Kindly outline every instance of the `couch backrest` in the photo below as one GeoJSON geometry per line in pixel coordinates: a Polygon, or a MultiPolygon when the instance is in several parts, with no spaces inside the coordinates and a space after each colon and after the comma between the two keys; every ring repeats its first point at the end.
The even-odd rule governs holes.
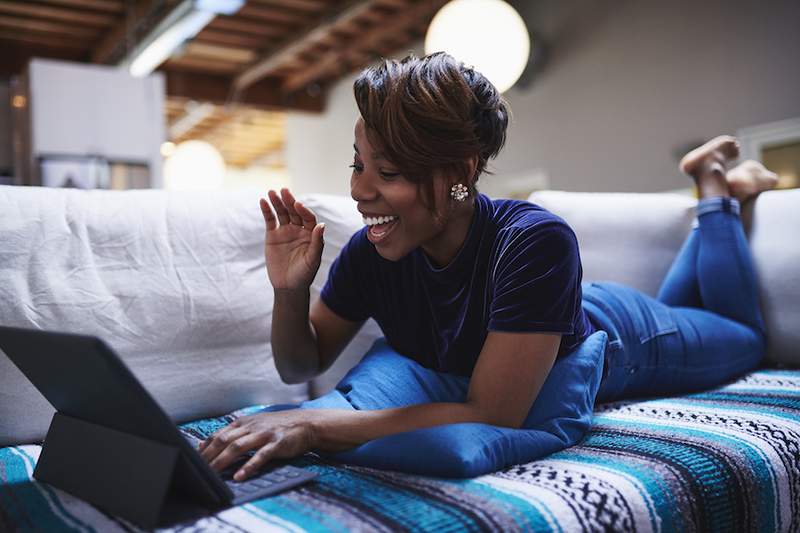
{"type": "MultiPolygon", "coordinates": [[[[173,418],[180,421],[225,412],[256,403],[294,402],[326,392],[358,361],[381,331],[369,321],[331,369],[308,385],[283,385],[274,369],[269,342],[272,294],[264,267],[263,249],[264,227],[257,203],[260,192],[172,193],[161,191],[84,191],[0,186],[0,324],[95,334],[107,339],[173,418]]],[[[569,193],[544,190],[530,199],[562,216],[576,229],[581,247],[585,280],[609,279],[627,283],[653,295],[689,229],[695,204],[691,198],[666,194],[569,193]]],[[[762,302],[770,336],[771,361],[800,365],[800,246],[795,234],[800,226],[800,190],[766,192],[757,199],[750,239],[761,284],[762,302]]],[[[40,440],[46,431],[53,409],[0,351],[0,445],[40,440]]],[[[353,201],[345,196],[309,195],[304,200],[327,225],[322,265],[312,287],[312,299],[317,296],[340,249],[363,223],[353,201]]]]}
{"type": "MultiPolygon", "coordinates": [[[[611,280],[628,284],[654,296],[689,230],[694,214],[695,199],[673,194],[590,193],[543,191],[532,194],[530,199],[564,218],[575,230],[579,240],[584,270],[584,281],[611,280]]],[[[768,333],[768,358],[772,363],[800,366],[800,241],[800,189],[765,192],[744,207],[752,216],[749,240],[760,285],[761,302],[768,333]]]]}
{"type": "MultiPolygon", "coordinates": [[[[153,190],[117,192],[15,187],[0,187],[0,324],[98,335],[110,343],[172,417],[178,421],[222,413],[251,404],[300,401],[308,397],[307,385],[283,385],[275,371],[268,340],[273,297],[264,266],[264,226],[256,192],[208,193],[171,193],[153,190]]],[[[0,353],[0,445],[41,440],[50,422],[52,409],[9,360],[0,353]]]]}

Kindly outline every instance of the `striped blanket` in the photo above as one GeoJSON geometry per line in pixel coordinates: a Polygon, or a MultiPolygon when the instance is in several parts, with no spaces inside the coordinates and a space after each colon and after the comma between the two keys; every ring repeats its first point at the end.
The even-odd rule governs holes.
{"type": "MultiPolygon", "coordinates": [[[[580,445],[533,462],[471,480],[444,480],[347,466],[308,456],[293,463],[318,472],[318,480],[294,491],[241,506],[163,531],[423,531],[529,530],[548,531],[800,531],[800,370],[757,370],[729,385],[707,392],[678,397],[607,404],[597,408],[594,428],[580,445]]],[[[108,515],[59,490],[30,480],[40,449],[37,445],[0,448],[0,531],[134,531],[138,529],[124,521],[108,515]]],[[[183,424],[182,431],[194,438],[203,438],[236,417],[254,411],[255,407],[220,418],[183,424]]]]}

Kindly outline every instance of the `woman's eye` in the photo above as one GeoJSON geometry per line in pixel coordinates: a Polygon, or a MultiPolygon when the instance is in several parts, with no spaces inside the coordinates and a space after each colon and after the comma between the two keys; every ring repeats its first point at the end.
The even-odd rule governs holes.
{"type": "Polygon", "coordinates": [[[359,172],[359,173],[363,171],[363,166],[362,166],[355,163],[348,166],[353,169],[355,170],[353,171],[359,172]]]}
{"type": "Polygon", "coordinates": [[[400,173],[392,172],[385,172],[381,171],[380,174],[382,178],[389,181],[393,180],[399,176],[400,176],[400,173]]]}

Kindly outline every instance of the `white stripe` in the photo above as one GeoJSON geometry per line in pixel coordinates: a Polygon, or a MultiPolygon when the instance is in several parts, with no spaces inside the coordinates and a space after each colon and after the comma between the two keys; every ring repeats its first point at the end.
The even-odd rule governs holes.
{"type": "MultiPolygon", "coordinates": [[[[548,466],[555,469],[585,474],[591,477],[599,479],[611,485],[620,493],[622,498],[628,503],[633,514],[634,530],[641,532],[657,532],[661,530],[661,520],[655,511],[656,506],[647,490],[640,481],[635,477],[610,467],[581,461],[564,459],[543,459],[535,462],[539,466],[548,466]],[[640,511],[646,509],[645,514],[640,511]]],[[[506,486],[516,488],[517,495],[526,499],[535,498],[534,504],[540,499],[549,506],[552,511],[562,523],[565,516],[572,516],[573,512],[566,504],[563,499],[548,488],[520,481],[504,480],[515,484],[506,486]]],[[[570,531],[580,529],[580,523],[573,522],[563,529],[570,531]]]]}
{"type": "Polygon", "coordinates": [[[633,515],[634,525],[633,530],[641,532],[661,532],[661,517],[656,512],[657,507],[649,492],[638,478],[618,470],[611,466],[566,459],[567,460],[548,460],[553,466],[585,474],[602,480],[611,485],[620,493],[625,502],[629,503],[633,515]],[[646,513],[636,512],[646,508],[646,513]]]}

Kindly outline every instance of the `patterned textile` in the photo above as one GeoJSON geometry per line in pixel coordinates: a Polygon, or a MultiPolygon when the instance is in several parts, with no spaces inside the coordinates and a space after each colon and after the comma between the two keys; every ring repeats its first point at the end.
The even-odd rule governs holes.
{"type": "MultiPolygon", "coordinates": [[[[597,408],[594,428],[581,444],[539,460],[470,480],[443,480],[347,466],[308,456],[293,463],[319,472],[318,480],[295,491],[225,510],[213,516],[162,531],[415,531],[537,530],[546,531],[800,531],[800,370],[770,370],[756,371],[728,385],[706,392],[678,397],[607,404],[597,408]]],[[[30,480],[40,449],[37,445],[0,448],[0,531],[136,531],[131,524],[110,516],[57,489],[30,480]]],[[[181,430],[193,437],[201,439],[236,417],[254,411],[256,406],[219,419],[203,420],[183,425],[181,430]]]]}

